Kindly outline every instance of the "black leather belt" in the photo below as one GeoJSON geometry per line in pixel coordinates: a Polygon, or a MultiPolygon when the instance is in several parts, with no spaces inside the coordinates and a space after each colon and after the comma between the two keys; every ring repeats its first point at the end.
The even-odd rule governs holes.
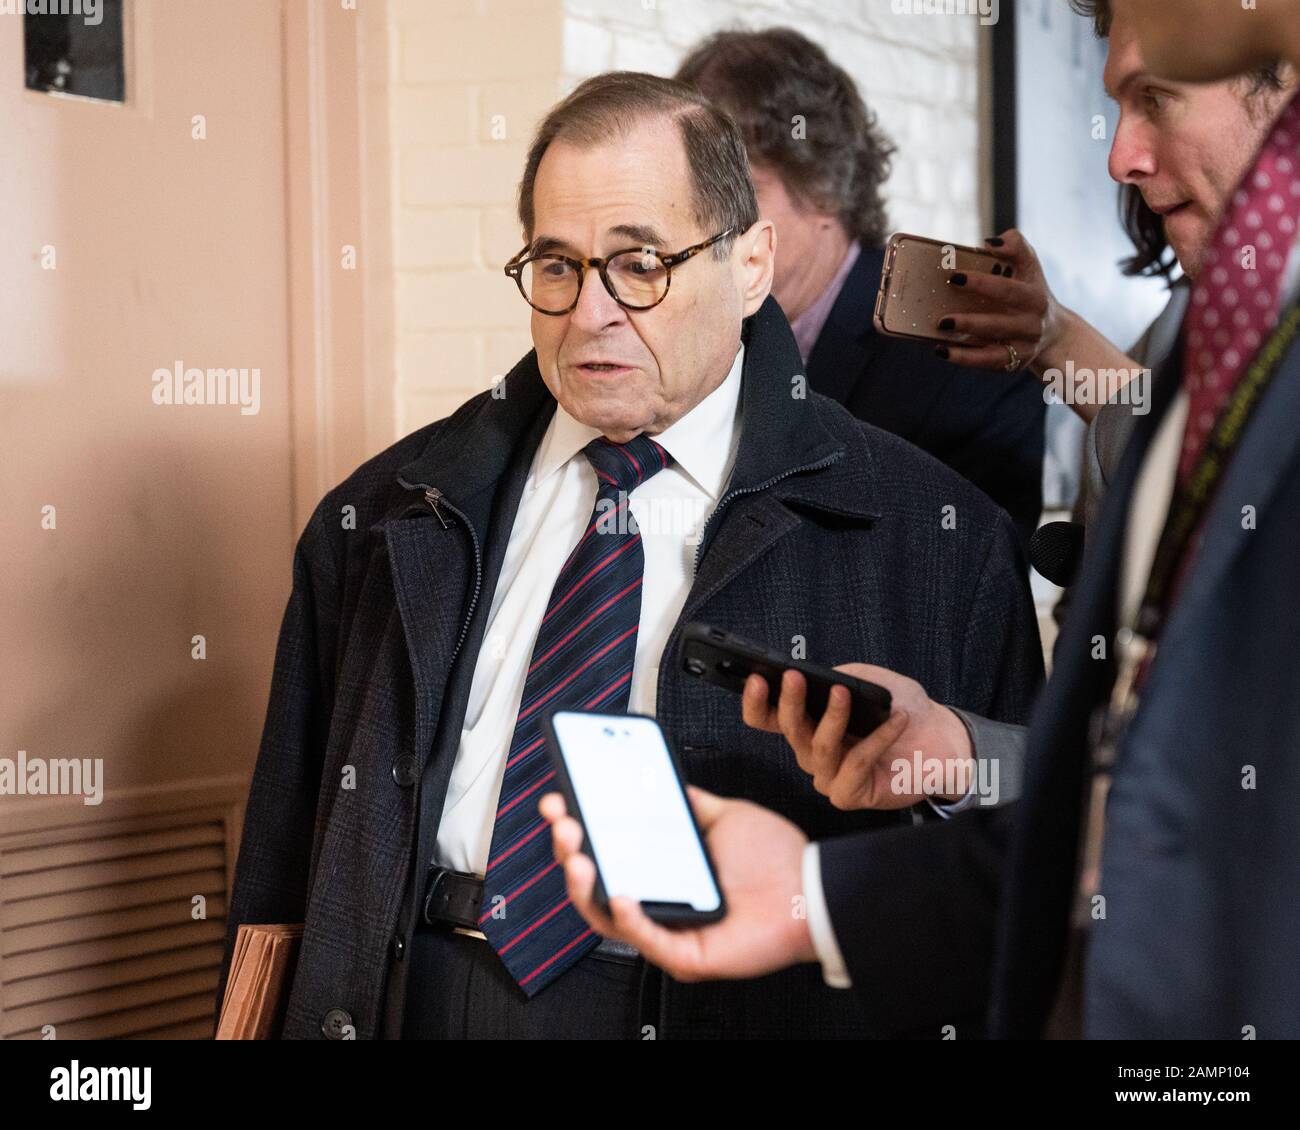
{"type": "Polygon", "coordinates": [[[462,873],[435,866],[430,869],[426,883],[423,911],[423,922],[428,925],[444,925],[477,931],[484,884],[482,879],[472,874],[462,873]]]}
{"type": "MultiPolygon", "coordinates": [[[[457,872],[438,866],[432,866],[429,871],[426,882],[421,925],[428,927],[448,927],[458,932],[484,937],[479,925],[484,886],[483,880],[474,874],[457,872]]],[[[596,951],[600,956],[622,962],[635,962],[639,956],[636,950],[626,943],[603,938],[596,951]]]]}

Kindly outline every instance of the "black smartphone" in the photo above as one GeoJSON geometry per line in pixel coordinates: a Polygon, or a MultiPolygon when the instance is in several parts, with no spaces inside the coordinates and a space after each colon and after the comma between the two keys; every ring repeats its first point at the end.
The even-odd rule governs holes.
{"type": "Polygon", "coordinates": [[[793,658],[779,651],[737,636],[720,628],[696,622],[684,627],[680,650],[682,667],[688,673],[712,684],[742,694],[748,675],[756,672],[766,680],[769,690],[769,705],[776,706],[779,700],[782,675],[787,668],[801,672],[807,680],[806,712],[816,722],[826,710],[831,685],[843,685],[850,691],[851,701],[847,732],[858,738],[866,737],[890,717],[893,698],[886,689],[819,664],[793,658]]]}
{"type": "Polygon", "coordinates": [[[626,895],[637,899],[648,918],[667,925],[698,925],[717,921],[725,915],[725,903],[714,869],[687,797],[681,767],[656,720],[645,715],[555,710],[543,719],[549,754],[569,811],[584,827],[584,851],[597,864],[596,901],[606,911],[611,896],[626,895]]]}

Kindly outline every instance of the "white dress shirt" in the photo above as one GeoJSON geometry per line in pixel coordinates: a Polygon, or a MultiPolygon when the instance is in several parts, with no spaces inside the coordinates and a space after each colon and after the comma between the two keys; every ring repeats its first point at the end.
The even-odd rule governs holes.
{"type": "MultiPolygon", "coordinates": [[[[536,637],[558,573],[594,514],[597,478],[582,449],[601,432],[576,420],[559,405],[535,453],[513,525],[473,677],[461,737],[446,796],[436,842],[436,863],[457,871],[483,875],[488,857],[500,788],[536,637]]],[[[627,503],[641,530],[644,562],[640,618],[630,692],[629,711],[654,715],[660,658],[694,580],[694,560],[699,536],[730,478],[741,433],[739,413],[744,349],[741,345],[723,382],[687,414],[653,438],[672,456],[672,464],[632,490],[627,503]]]]}

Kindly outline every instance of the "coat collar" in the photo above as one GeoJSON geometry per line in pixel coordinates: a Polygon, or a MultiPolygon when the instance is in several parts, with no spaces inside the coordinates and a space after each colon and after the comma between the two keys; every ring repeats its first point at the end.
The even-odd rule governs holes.
{"type": "MultiPolygon", "coordinates": [[[[793,334],[777,303],[771,297],[741,326],[745,349],[741,396],[741,438],[732,476],[725,495],[757,491],[806,469],[820,473],[800,477],[778,492],[833,512],[871,518],[879,515],[870,475],[862,457],[845,459],[846,444],[828,429],[802,381],[803,366],[793,334]]],[[[499,394],[475,397],[435,429],[421,455],[401,468],[398,479],[404,487],[437,487],[449,501],[472,517],[485,512],[497,484],[504,478],[519,446],[530,443],[530,455],[557,406],[540,375],[534,350],[524,357],[501,382],[499,394]]]]}
{"type": "Polygon", "coordinates": [[[878,343],[873,324],[874,302],[885,253],[879,248],[863,246],[845,281],[808,359],[808,371],[814,388],[843,404],[878,343]]]}

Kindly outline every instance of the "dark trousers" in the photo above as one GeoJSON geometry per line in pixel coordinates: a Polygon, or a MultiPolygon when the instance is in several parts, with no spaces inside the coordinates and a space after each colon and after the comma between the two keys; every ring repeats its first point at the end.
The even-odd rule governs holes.
{"type": "Polygon", "coordinates": [[[417,928],[411,941],[403,1039],[640,1039],[638,1006],[644,962],[592,952],[530,1000],[516,984],[486,940],[455,933],[449,927],[417,928]]]}

